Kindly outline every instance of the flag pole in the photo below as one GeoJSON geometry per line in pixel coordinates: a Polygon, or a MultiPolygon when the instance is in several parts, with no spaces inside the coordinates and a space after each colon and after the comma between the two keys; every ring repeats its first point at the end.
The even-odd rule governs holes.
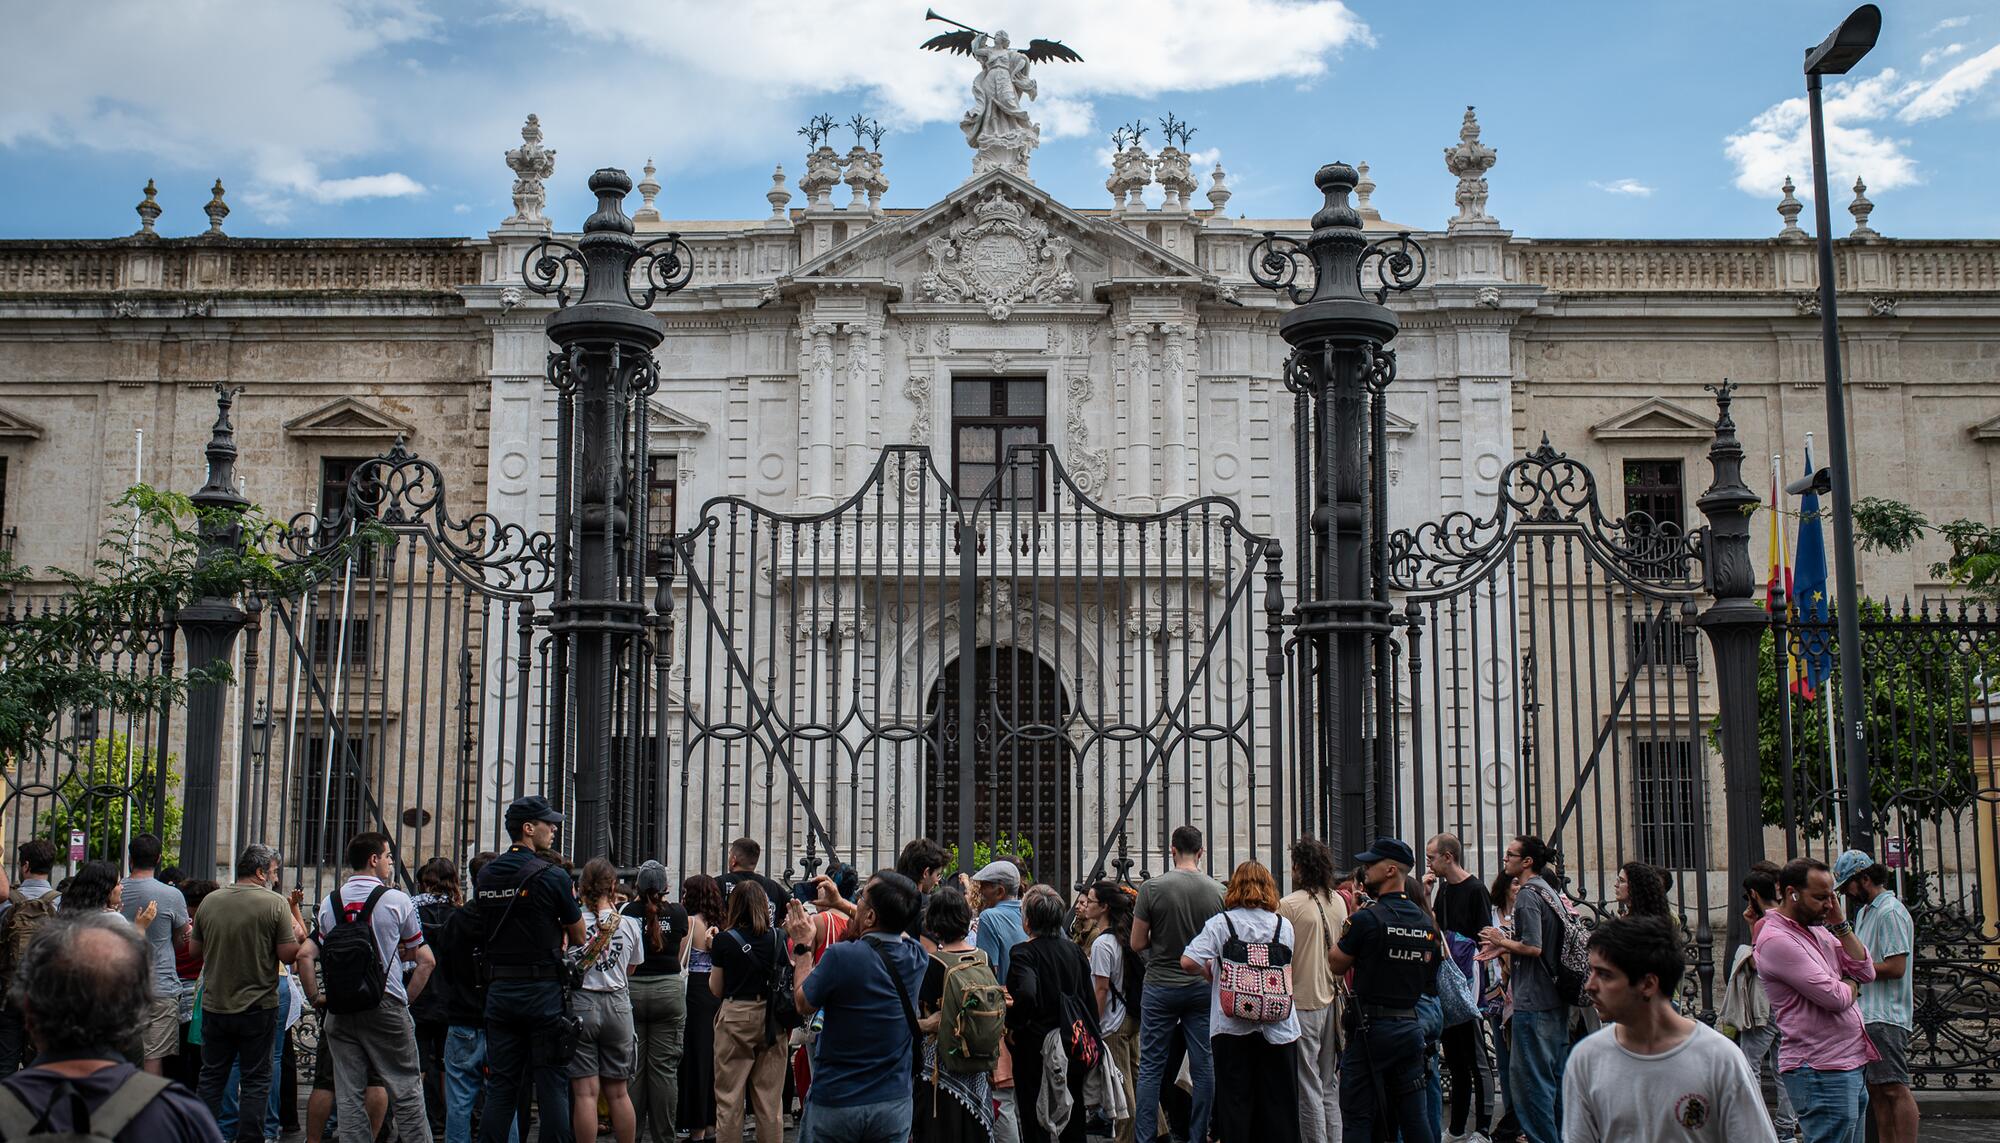
{"type": "MultiPolygon", "coordinates": [[[[1825,720],[1826,754],[1829,780],[1828,791],[1829,802],[1836,812],[1830,816],[1834,825],[1834,837],[1839,843],[1835,853],[1846,850],[1846,821],[1842,795],[1843,791],[1837,749],[1837,724],[1833,703],[1833,689],[1829,684],[1832,676],[1829,671],[1822,693],[1825,720]]],[[[1808,432],[1805,441],[1806,463],[1809,471],[1812,463],[1811,457],[1814,433],[1808,432]]],[[[1826,623],[1832,628],[1835,618],[1830,607],[1826,623]]],[[[1843,687],[1848,682],[1843,679],[1843,687]]]]}
{"type": "Polygon", "coordinates": [[[1783,458],[1782,448],[1772,455],[1772,524],[1776,565],[1776,585],[1783,611],[1774,606],[1770,608],[1776,622],[1774,638],[1784,639],[1783,654],[1784,675],[1778,681],[1777,692],[1783,726],[1783,741],[1787,748],[1783,778],[1786,798],[1787,859],[1797,855],[1794,850],[1797,827],[1793,775],[1795,771],[1794,757],[1796,742],[1791,699],[1795,657],[1792,653],[1791,621],[1793,608],[1790,574],[1786,559],[1782,520],[1783,458]]]}

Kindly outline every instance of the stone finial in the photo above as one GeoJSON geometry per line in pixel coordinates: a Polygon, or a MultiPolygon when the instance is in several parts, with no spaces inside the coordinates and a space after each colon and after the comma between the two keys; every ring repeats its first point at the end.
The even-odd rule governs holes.
{"type": "Polygon", "coordinates": [[[770,221],[783,223],[786,219],[786,208],[792,196],[786,185],[783,167],[779,165],[774,170],[771,187],[765,196],[771,205],[772,213],[770,221]]]}
{"type": "Polygon", "coordinates": [[[1790,240],[1805,240],[1808,236],[1807,232],[1798,225],[1798,219],[1803,209],[1803,204],[1795,195],[1795,186],[1791,177],[1787,176],[1782,186],[1783,196],[1776,209],[1785,223],[1778,237],[1790,240]]]}
{"type": "Polygon", "coordinates": [[[156,201],[157,190],[154,180],[149,178],[144,190],[144,198],[135,208],[141,219],[141,228],[138,233],[142,235],[156,234],[155,223],[164,210],[156,201]]]}
{"type": "Polygon", "coordinates": [[[1497,151],[1480,142],[1481,129],[1473,106],[1468,106],[1463,118],[1457,146],[1445,149],[1444,156],[1448,171],[1459,179],[1455,198],[1459,211],[1449,224],[1450,230],[1464,225],[1493,225],[1497,221],[1487,213],[1488,185],[1483,175],[1497,163],[1497,151]]]}
{"type": "Polygon", "coordinates": [[[225,189],[219,177],[212,188],[212,199],[202,208],[210,221],[209,229],[206,233],[211,236],[223,236],[223,220],[230,213],[230,209],[224,200],[225,189]]]}
{"type": "Polygon", "coordinates": [[[830,190],[842,182],[840,157],[831,146],[821,144],[807,155],[805,174],[797,182],[807,199],[807,209],[831,209],[830,190]]]}
{"type": "Polygon", "coordinates": [[[542,212],[547,202],[543,181],[553,175],[557,151],[542,146],[544,136],[537,115],[529,113],[521,131],[523,145],[505,152],[506,163],[516,176],[512,192],[516,213],[503,221],[502,225],[539,225],[545,229],[550,225],[542,212]]]}
{"type": "Polygon", "coordinates": [[[1223,213],[1233,193],[1225,183],[1226,173],[1218,161],[1212,172],[1212,185],[1207,194],[1207,199],[1218,216],[1223,213]]]}
{"type": "Polygon", "coordinates": [[[1144,149],[1137,134],[1128,134],[1130,145],[1113,153],[1113,172],[1104,185],[1114,198],[1114,209],[1144,210],[1143,191],[1153,180],[1154,160],[1144,149]]]}
{"type": "Polygon", "coordinates": [[[1371,204],[1371,197],[1376,185],[1369,176],[1369,164],[1363,160],[1356,167],[1359,177],[1356,189],[1356,208],[1364,222],[1381,221],[1381,215],[1371,204]]]}
{"type": "Polygon", "coordinates": [[[1164,193],[1163,209],[1172,211],[1188,209],[1190,199],[1199,185],[1191,170],[1191,156],[1170,142],[1159,153],[1154,162],[1154,181],[1163,187],[1164,193]]]}
{"type": "Polygon", "coordinates": [[[1865,183],[1858,176],[1853,187],[1855,197],[1848,209],[1855,220],[1855,228],[1850,232],[1849,239],[1876,239],[1882,236],[1869,225],[1869,218],[1875,206],[1865,195],[1865,183]]]}
{"type": "Polygon", "coordinates": [[[656,199],[661,188],[656,179],[656,167],[650,157],[642,168],[643,179],[636,186],[642,197],[642,206],[633,216],[635,222],[651,221],[656,223],[661,218],[656,206],[656,199]]]}

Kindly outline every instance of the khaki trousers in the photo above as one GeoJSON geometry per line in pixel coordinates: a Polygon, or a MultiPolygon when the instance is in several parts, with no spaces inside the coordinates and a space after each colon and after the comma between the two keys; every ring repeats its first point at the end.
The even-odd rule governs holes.
{"type": "Polygon", "coordinates": [[[723,1000],[715,1020],[715,1078],[717,1139],[737,1143],[742,1137],[746,1093],[757,1118],[757,1143],[782,1143],[784,1132],[781,1102],[789,1042],[784,1036],[771,1045],[764,1044],[765,1001],[723,1000]]]}
{"type": "MultiPolygon", "coordinates": [[[[1135,1088],[1139,1061],[1139,1043],[1137,1014],[1128,1010],[1119,1030],[1106,1037],[1106,1044],[1122,1073],[1124,1093],[1127,1105],[1136,1108],[1135,1088]]],[[[1114,1136],[1114,1143],[1135,1143],[1136,1116],[1129,1116],[1117,1121],[1114,1136]]]]}

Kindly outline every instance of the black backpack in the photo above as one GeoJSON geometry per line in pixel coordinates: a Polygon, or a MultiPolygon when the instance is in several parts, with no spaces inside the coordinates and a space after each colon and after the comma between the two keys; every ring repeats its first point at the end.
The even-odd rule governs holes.
{"type": "Polygon", "coordinates": [[[327,1010],[334,1014],[353,1014],[378,1008],[386,993],[387,977],[381,954],[376,944],[371,923],[372,912],[377,902],[389,889],[378,885],[370,894],[356,915],[350,919],[345,917],[338,890],[328,899],[328,908],[334,920],[331,930],[322,935],[320,960],[322,977],[322,990],[327,1010]]]}
{"type": "MultiPolygon", "coordinates": [[[[446,927],[457,909],[449,900],[428,901],[417,909],[425,943],[437,952],[444,947],[446,927]]],[[[442,987],[441,973],[434,973],[428,986],[409,1006],[413,1020],[443,1024],[448,1021],[446,989],[442,987]]]]}

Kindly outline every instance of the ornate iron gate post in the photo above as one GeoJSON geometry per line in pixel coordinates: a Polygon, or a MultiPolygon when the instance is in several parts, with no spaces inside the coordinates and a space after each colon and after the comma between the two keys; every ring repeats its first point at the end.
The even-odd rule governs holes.
{"type": "Polygon", "coordinates": [[[547,321],[547,335],[555,345],[549,376],[559,395],[557,458],[557,576],[550,631],[558,637],[557,669],[573,671],[568,731],[555,737],[561,755],[575,764],[575,814],[569,842],[578,857],[612,854],[612,805],[630,791],[614,791],[614,780],[636,774],[634,759],[646,756],[640,739],[649,733],[639,646],[646,629],[646,498],[643,478],[649,454],[646,398],[658,387],[657,365],[651,351],[665,338],[662,324],[645,311],[659,294],[679,290],[691,278],[692,262],[676,234],[641,245],[621,204],[634,185],[624,171],[607,167],[594,172],[588,182],[599,203],[575,246],[553,239],[539,243],[524,256],[523,278],[530,289],[557,296],[561,309],[547,321]],[[583,296],[570,305],[569,280],[572,267],[583,274],[583,296]],[[639,298],[632,295],[635,273],[647,288],[639,298]]]}
{"type": "MultiPolygon", "coordinates": [[[[1760,640],[1770,621],[1765,609],[1755,601],[1755,578],[1750,553],[1751,518],[1761,500],[1742,479],[1743,452],[1730,411],[1734,384],[1712,386],[1718,409],[1714,438],[1708,453],[1713,482],[1696,503],[1708,521],[1703,564],[1713,602],[1698,620],[1709,636],[1716,663],[1716,693],[1719,705],[1718,732],[1723,764],[1729,875],[1724,900],[1731,900],[1753,863],[1763,858],[1762,782],[1759,749],[1758,657],[1760,640]]],[[[1730,910],[1728,950],[1722,963],[1731,963],[1734,949],[1749,938],[1747,925],[1735,909],[1730,910]]]]}
{"type": "MultiPolygon", "coordinates": [[[[1319,789],[1320,807],[1329,820],[1319,823],[1338,853],[1352,852],[1368,833],[1393,833],[1393,792],[1379,788],[1394,772],[1372,762],[1369,726],[1380,704],[1391,701],[1374,649],[1391,632],[1387,586],[1369,552],[1373,502],[1387,493],[1371,477],[1370,454],[1385,407],[1372,399],[1393,377],[1393,353],[1383,348],[1399,331],[1399,320],[1384,304],[1388,291],[1413,289],[1425,274],[1424,252],[1405,235],[1371,244],[1348,197],[1359,179],[1355,169],[1341,162],[1323,166],[1314,177],[1325,203],[1312,219],[1313,231],[1305,243],[1267,232],[1251,253],[1250,273],[1261,285],[1285,292],[1296,305],[1280,322],[1280,334],[1294,350],[1286,366],[1286,386],[1301,396],[1299,438],[1309,442],[1310,534],[1302,537],[1296,621],[1308,682],[1300,691],[1301,759],[1319,789]],[[1361,275],[1371,261],[1379,281],[1372,300],[1363,294],[1361,275]],[[1310,284],[1298,285],[1302,267],[1310,274],[1310,284]]],[[[1390,743],[1373,742],[1373,751],[1388,751],[1390,743]]],[[[1310,801],[1304,830],[1312,827],[1310,801]]]]}
{"type": "MultiPolygon", "coordinates": [[[[193,876],[208,877],[215,871],[220,803],[220,764],[227,686],[218,680],[193,686],[188,696],[183,790],[184,818],[180,851],[193,876]]],[[[225,552],[239,550],[242,542],[241,516],[249,502],[237,491],[234,465],[238,454],[229,417],[236,391],[216,386],[218,413],[206,451],[209,477],[191,499],[199,514],[200,549],[197,559],[197,578],[225,552]]],[[[248,616],[234,596],[205,595],[180,611],[177,622],[187,638],[189,672],[198,673],[228,659],[248,616]]]]}

